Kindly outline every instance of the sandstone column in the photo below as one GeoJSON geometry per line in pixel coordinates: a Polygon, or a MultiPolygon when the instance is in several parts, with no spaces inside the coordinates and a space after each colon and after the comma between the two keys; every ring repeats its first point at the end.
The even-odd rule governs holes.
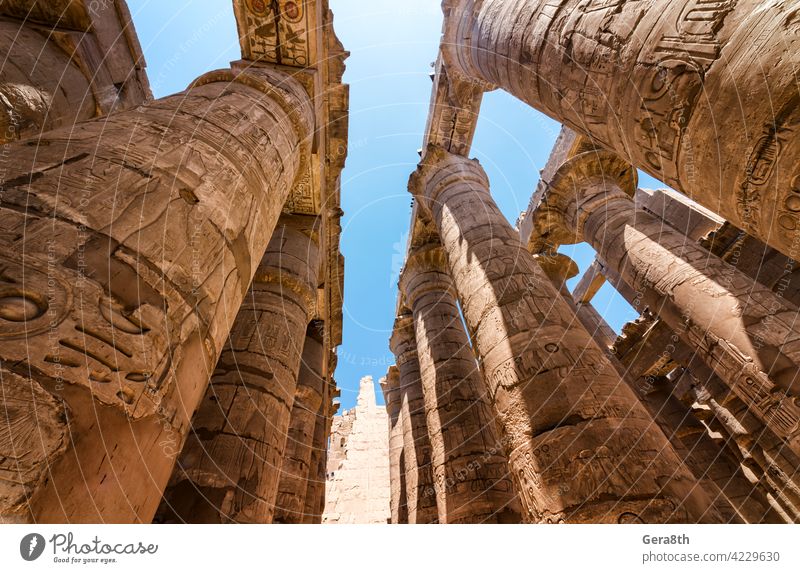
{"type": "Polygon", "coordinates": [[[609,149],[789,256],[798,258],[800,218],[800,100],[795,73],[800,62],[797,50],[786,50],[795,37],[797,0],[766,3],[755,0],[652,0],[634,1],[554,0],[445,0],[446,26],[443,48],[449,72],[500,87],[609,149]]]}
{"type": "Polygon", "coordinates": [[[401,402],[401,411],[400,415],[403,420],[403,455],[404,463],[401,467],[405,482],[405,504],[407,508],[407,524],[435,523],[438,518],[435,484],[432,469],[432,450],[428,431],[413,319],[410,313],[403,313],[396,319],[393,333],[390,340],[390,347],[396,358],[399,375],[401,402]]]}
{"type": "MultiPolygon", "coordinates": [[[[675,398],[687,406],[684,412],[705,422],[711,432],[720,434],[726,448],[748,471],[748,482],[757,479],[759,488],[764,492],[771,507],[789,523],[796,519],[797,511],[786,506],[786,492],[798,491],[796,468],[800,466],[800,461],[773,432],[754,416],[746,404],[700,359],[695,349],[682,341],[682,331],[673,331],[661,320],[652,323],[647,312],[635,321],[627,324],[614,346],[614,350],[621,360],[628,362],[626,369],[643,367],[647,374],[634,381],[633,389],[644,394],[643,402],[649,409],[661,411],[666,403],[672,403],[666,411],[674,411],[679,405],[670,401],[675,398]],[[685,367],[669,389],[673,397],[666,396],[662,381],[652,373],[656,369],[664,373],[680,365],[685,367]],[[630,336],[641,337],[640,343],[630,344],[630,336]],[[670,402],[659,402],[660,397],[670,402]]],[[[640,306],[642,293],[637,293],[622,281],[621,277],[597,259],[594,264],[631,305],[640,306]]],[[[724,465],[715,459],[714,470],[719,482],[736,487],[734,482],[721,471],[724,465]]],[[[679,430],[678,438],[690,437],[692,431],[679,430]]],[[[703,444],[696,443],[689,449],[690,453],[707,442],[701,437],[703,444]]],[[[688,464],[696,476],[699,465],[692,467],[689,459],[688,464]]],[[[756,515],[770,519],[766,511],[756,515]]],[[[666,425],[674,425],[674,416],[666,425]]]]}
{"type": "Polygon", "coordinates": [[[642,303],[661,318],[747,403],[755,414],[796,452],[800,452],[800,407],[797,390],[800,359],[800,329],[797,325],[798,309],[768,288],[759,284],[644,211],[637,211],[631,198],[635,183],[631,169],[618,156],[602,151],[589,151],[570,159],[560,168],[536,214],[536,227],[564,242],[588,241],[612,271],[616,272],[629,287],[641,294],[642,303]]]}
{"type": "Polygon", "coordinates": [[[309,472],[305,497],[304,513],[302,523],[311,524],[320,524],[325,503],[326,472],[327,458],[327,443],[329,432],[329,425],[324,403],[323,403],[317,413],[314,422],[314,430],[312,446],[309,464],[309,472]]]}
{"type": "Polygon", "coordinates": [[[737,458],[730,456],[728,438],[716,439],[697,416],[702,411],[692,407],[694,400],[678,399],[685,391],[677,388],[673,376],[676,365],[664,349],[675,344],[670,339],[672,332],[648,314],[625,326],[612,350],[624,369],[626,380],[662,429],[678,453],[712,498],[715,506],[727,523],[781,523],[780,517],[769,507],[768,500],[757,484],[749,481],[737,458]]]}
{"type": "Polygon", "coordinates": [[[423,208],[430,211],[442,241],[467,325],[480,360],[494,411],[501,424],[511,471],[521,496],[525,520],[539,522],[688,522],[717,518],[707,513],[710,503],[650,417],[618,375],[533,258],[492,200],[486,176],[478,163],[430,146],[422,163],[410,180],[410,188],[423,208]]]}
{"type": "Polygon", "coordinates": [[[303,160],[309,151],[314,115],[308,96],[300,84],[282,71],[260,68],[239,73],[229,70],[210,73],[197,80],[188,91],[67,130],[52,131],[34,147],[19,143],[10,144],[13,163],[7,167],[0,207],[0,339],[3,426],[14,429],[0,438],[0,473],[8,477],[0,488],[1,518],[49,522],[151,521],[213,367],[303,160]],[[35,412],[29,412],[31,396],[44,396],[35,412]]]}
{"type": "Polygon", "coordinates": [[[502,446],[496,433],[494,420],[487,403],[486,390],[459,313],[454,286],[448,272],[445,255],[440,245],[430,244],[410,251],[400,282],[400,287],[413,313],[428,431],[432,450],[432,468],[435,482],[439,522],[446,524],[519,522],[519,514],[512,509],[515,496],[502,446]]]}
{"type": "Polygon", "coordinates": [[[192,430],[182,451],[161,508],[164,519],[198,523],[270,523],[273,517],[281,469],[285,451],[307,326],[314,312],[319,257],[315,225],[317,219],[312,217],[286,216],[278,225],[254,278],[251,288],[240,310],[204,398],[192,420],[192,430]]]}
{"type": "Polygon", "coordinates": [[[401,466],[401,461],[403,454],[404,440],[403,431],[404,421],[401,416],[402,397],[400,393],[400,374],[397,366],[390,366],[386,376],[381,383],[389,422],[389,452],[390,474],[390,499],[391,523],[395,524],[407,522],[407,508],[401,508],[401,490],[403,486],[400,473],[405,470],[401,466]],[[401,515],[405,516],[405,520],[401,520],[401,515]]]}
{"type": "Polygon", "coordinates": [[[287,443],[283,459],[273,522],[280,523],[300,523],[304,521],[306,500],[310,480],[317,480],[316,467],[311,471],[311,459],[315,438],[316,422],[322,405],[324,380],[322,373],[324,348],[317,325],[312,323],[307,332],[297,383],[297,388],[291,414],[287,443]]]}

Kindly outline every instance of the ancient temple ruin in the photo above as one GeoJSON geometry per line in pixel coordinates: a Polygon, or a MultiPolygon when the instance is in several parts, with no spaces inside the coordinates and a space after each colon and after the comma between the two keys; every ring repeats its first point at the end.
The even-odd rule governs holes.
{"type": "Polygon", "coordinates": [[[796,263],[800,234],[800,98],[797,81],[800,0],[443,0],[444,26],[419,164],[408,181],[414,209],[389,346],[396,359],[381,382],[386,409],[375,402],[373,380],[364,379],[357,407],[337,417],[336,349],[342,342],[341,174],[347,157],[349,92],[342,80],[348,54],[335,35],[328,0],[233,0],[242,57],[226,68],[205,73],[179,94],[153,100],[140,45],[125,1],[7,0],[0,3],[0,39],[6,60],[0,78],[0,522],[239,523],[800,523],[800,285],[796,263]],[[470,154],[484,92],[500,89],[564,125],[525,212],[513,226],[496,205],[485,170],[470,154]],[[641,315],[617,335],[591,301],[603,283],[610,283],[641,315]],[[570,292],[565,283],[580,270],[559,248],[578,243],[590,244],[597,257],[570,292]],[[663,189],[640,189],[639,170],[665,183],[663,189]]]}
{"type": "Polygon", "coordinates": [[[388,523],[390,519],[389,439],[387,431],[388,418],[385,406],[377,406],[374,382],[371,376],[361,378],[356,407],[334,417],[331,430],[326,480],[326,506],[322,518],[322,523],[388,523]]]}

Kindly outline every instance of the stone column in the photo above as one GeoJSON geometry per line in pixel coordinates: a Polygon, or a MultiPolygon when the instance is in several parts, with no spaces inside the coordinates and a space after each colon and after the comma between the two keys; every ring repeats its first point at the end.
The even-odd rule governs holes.
{"type": "Polygon", "coordinates": [[[309,479],[317,480],[316,470],[312,473],[310,469],[316,422],[322,404],[324,380],[322,372],[324,353],[325,351],[317,324],[313,323],[309,326],[304,346],[294,401],[292,408],[287,441],[283,459],[273,522],[278,523],[299,523],[303,522],[309,479]]]}
{"type": "Polygon", "coordinates": [[[44,522],[150,522],[220,352],[302,162],[309,152],[314,115],[308,95],[297,81],[281,71],[254,67],[246,72],[218,71],[201,77],[188,91],[69,129],[52,131],[33,148],[21,142],[8,145],[14,161],[7,166],[0,207],[0,348],[3,426],[14,430],[0,438],[0,473],[9,477],[0,488],[0,514],[5,519],[44,522]],[[30,395],[49,395],[33,415],[29,410],[30,395]],[[32,427],[41,438],[31,444],[32,427]]]}
{"type": "Polygon", "coordinates": [[[323,403],[315,418],[313,439],[309,467],[309,472],[305,497],[304,513],[302,523],[309,524],[320,524],[325,503],[325,495],[327,452],[328,424],[323,403]]]}
{"type": "Polygon", "coordinates": [[[435,482],[439,522],[444,524],[461,523],[488,523],[519,522],[519,514],[512,507],[516,497],[492,414],[487,403],[486,388],[461,320],[454,285],[448,274],[446,258],[440,245],[431,244],[411,250],[400,280],[400,287],[413,313],[428,431],[432,450],[432,468],[435,482]]]}
{"type": "Polygon", "coordinates": [[[800,452],[800,406],[796,389],[800,372],[800,328],[797,324],[798,309],[776,293],[754,281],[648,213],[636,210],[631,197],[636,184],[630,167],[615,155],[602,151],[589,151],[564,162],[537,211],[537,227],[565,243],[585,240],[593,246],[612,271],[618,273],[624,282],[641,296],[641,302],[666,323],[749,405],[755,414],[796,452],[800,452]]]}
{"type": "Polygon", "coordinates": [[[405,522],[407,522],[407,508],[401,508],[401,492],[402,486],[400,473],[405,470],[401,466],[404,442],[403,429],[404,422],[401,416],[402,397],[400,393],[400,376],[398,366],[390,366],[386,376],[381,383],[389,422],[389,451],[390,473],[390,499],[391,523],[395,524],[402,523],[400,515],[406,516],[405,522]]]}
{"type": "Polygon", "coordinates": [[[729,438],[730,449],[759,482],[759,486],[766,490],[769,503],[790,522],[800,522],[800,476],[796,470],[800,465],[800,459],[786,447],[785,443],[751,413],[749,408],[720,380],[712,374],[708,377],[695,378],[694,373],[685,368],[683,375],[691,379],[688,398],[707,410],[709,417],[703,418],[711,429],[729,438]]]}
{"type": "MultiPolygon", "coordinates": [[[[783,491],[800,491],[797,486],[800,476],[795,474],[800,461],[773,432],[754,416],[748,407],[698,356],[695,349],[681,340],[680,332],[673,331],[661,320],[652,323],[648,312],[625,326],[613,349],[622,360],[629,361],[628,369],[643,366],[649,373],[635,381],[634,387],[637,392],[654,388],[661,383],[651,374],[654,357],[658,368],[663,372],[683,365],[682,374],[672,386],[671,393],[691,410],[691,415],[705,422],[711,432],[720,434],[728,452],[745,467],[748,481],[758,480],[758,486],[765,494],[772,509],[782,514],[789,523],[796,518],[789,517],[781,506],[786,499],[783,491]],[[636,338],[641,336],[642,351],[637,348],[636,338]],[[632,334],[634,338],[632,344],[628,341],[632,334]]],[[[597,259],[599,270],[630,304],[640,306],[642,293],[637,293],[622,281],[621,277],[597,259]]],[[[661,409],[657,402],[647,403],[654,397],[646,397],[642,400],[648,408],[661,409]]],[[[796,510],[786,508],[790,515],[800,515],[796,510]]],[[[723,475],[719,478],[727,484],[728,478],[723,475]]]]}
{"type": "Polygon", "coordinates": [[[423,208],[430,211],[442,241],[467,325],[480,360],[494,410],[501,425],[511,471],[521,497],[526,522],[693,522],[702,519],[711,504],[650,417],[573,314],[568,305],[521,242],[492,199],[488,181],[479,163],[430,146],[422,163],[411,179],[410,188],[423,208]]]}
{"type": "Polygon", "coordinates": [[[584,0],[445,0],[446,30],[443,45],[447,70],[503,89],[629,160],[637,166],[791,257],[797,258],[800,222],[800,139],[795,135],[800,123],[800,100],[795,75],[798,64],[797,52],[789,49],[796,32],[796,1],[785,2],[685,0],[650,0],[630,2],[588,2],[584,0]]]}
{"type": "Polygon", "coordinates": [[[414,524],[435,523],[438,518],[436,492],[432,469],[432,451],[425,412],[425,405],[412,315],[406,312],[396,319],[390,342],[390,347],[396,358],[399,375],[401,402],[401,411],[400,416],[403,420],[403,455],[404,463],[401,468],[405,481],[405,504],[407,508],[407,523],[414,524]]]}
{"type": "Polygon", "coordinates": [[[231,331],[229,340],[217,365],[206,394],[192,420],[192,430],[182,451],[160,511],[165,521],[175,520],[196,523],[270,523],[273,519],[281,467],[284,457],[307,326],[314,312],[319,257],[314,217],[285,217],[276,229],[231,331]]]}
{"type": "Polygon", "coordinates": [[[781,523],[780,517],[769,506],[768,500],[757,484],[748,479],[737,458],[730,456],[728,439],[715,439],[697,416],[700,410],[692,407],[694,400],[678,399],[684,391],[677,388],[672,373],[676,372],[676,365],[664,349],[674,344],[670,339],[672,332],[656,319],[647,314],[626,325],[612,351],[624,369],[627,381],[667,436],[675,449],[712,498],[716,507],[727,523],[781,523]]]}

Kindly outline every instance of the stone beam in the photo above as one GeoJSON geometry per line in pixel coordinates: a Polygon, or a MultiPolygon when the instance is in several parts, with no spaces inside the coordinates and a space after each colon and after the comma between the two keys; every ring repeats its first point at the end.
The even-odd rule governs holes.
{"type": "Polygon", "coordinates": [[[440,54],[435,65],[432,94],[423,144],[424,151],[430,143],[446,149],[452,153],[463,155],[469,154],[477,124],[484,88],[474,82],[466,82],[456,77],[450,77],[440,54]]]}
{"type": "Polygon", "coordinates": [[[653,190],[645,189],[637,189],[634,198],[636,208],[643,210],[659,218],[693,242],[697,242],[721,227],[726,222],[722,218],[683,195],[669,188],[653,190]]]}
{"type": "Polygon", "coordinates": [[[43,2],[28,0],[8,0],[0,3],[0,52],[6,55],[6,64],[0,67],[0,143],[39,136],[47,131],[134,107],[152,98],[145,68],[145,62],[126,2],[92,2],[80,0],[62,0],[43,2]]]}
{"type": "Polygon", "coordinates": [[[582,276],[572,293],[574,299],[577,304],[585,304],[591,301],[606,281],[605,277],[602,273],[600,263],[596,259],[587,269],[582,276]]]}

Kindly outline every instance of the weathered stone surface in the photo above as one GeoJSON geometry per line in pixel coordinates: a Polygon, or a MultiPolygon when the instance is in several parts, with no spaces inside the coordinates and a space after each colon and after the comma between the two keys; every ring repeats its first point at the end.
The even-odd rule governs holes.
{"type": "Polygon", "coordinates": [[[781,523],[781,519],[770,507],[764,494],[757,484],[749,482],[737,459],[731,456],[724,440],[714,440],[705,425],[696,417],[691,405],[682,403],[674,393],[674,385],[669,375],[677,368],[672,356],[664,350],[674,345],[672,332],[651,315],[640,317],[634,328],[625,327],[621,343],[615,346],[616,355],[625,369],[626,379],[659,425],[685,463],[710,495],[713,505],[728,523],[781,523]]]}
{"type": "Polygon", "coordinates": [[[571,309],[520,241],[491,198],[487,178],[477,162],[430,148],[410,183],[410,189],[432,215],[448,258],[448,264],[484,375],[495,412],[502,427],[505,447],[527,521],[622,522],[631,518],[647,522],[701,520],[710,504],[651,418],[624,384],[585,330],[573,317],[571,309]]]}
{"type": "Polygon", "coordinates": [[[145,63],[127,6],[124,1],[108,2],[90,2],[82,0],[62,0],[45,2],[30,0],[4,0],[0,7],[0,15],[11,18],[0,20],[0,52],[6,55],[0,70],[0,143],[38,136],[47,131],[136,106],[152,98],[145,70],[145,63]]]}
{"type": "Polygon", "coordinates": [[[0,371],[0,394],[3,398],[3,407],[0,413],[0,507],[4,508],[0,516],[0,522],[27,521],[29,516],[28,499],[48,478],[48,466],[66,451],[69,438],[68,413],[64,405],[34,380],[6,371],[0,371]]]}
{"type": "Polygon", "coordinates": [[[443,51],[448,72],[502,88],[609,149],[789,256],[796,256],[800,179],[800,146],[795,134],[800,124],[800,97],[793,74],[798,65],[798,50],[787,50],[797,30],[796,2],[779,2],[766,5],[757,1],[653,0],[626,2],[508,0],[445,0],[446,25],[443,51]],[[742,105],[741,94],[748,94],[748,105],[742,105]],[[770,73],[756,73],[760,65],[770,73]]]}
{"type": "Polygon", "coordinates": [[[260,69],[242,73],[219,71],[200,78],[188,91],[70,129],[51,131],[39,145],[11,144],[15,161],[7,171],[2,206],[3,304],[22,305],[23,314],[8,315],[0,324],[3,364],[64,399],[71,412],[70,432],[80,436],[50,467],[50,479],[29,498],[30,509],[36,521],[150,521],[216,359],[279,215],[280,204],[291,188],[312,131],[313,113],[305,90],[283,71],[260,69]]]}
{"type": "Polygon", "coordinates": [[[390,496],[390,504],[391,524],[408,523],[408,509],[405,489],[404,446],[404,421],[401,416],[402,398],[400,386],[400,375],[398,367],[394,365],[389,367],[385,377],[381,382],[388,417],[389,437],[390,496]]]}
{"type": "MultiPolygon", "coordinates": [[[[284,461],[306,332],[315,305],[319,250],[314,219],[284,216],[275,231],[243,303],[199,409],[192,418],[192,430],[180,455],[159,515],[160,520],[202,523],[271,523],[274,514],[282,465],[284,461]]],[[[313,390],[306,387],[309,396],[303,396],[303,407],[313,390]]]]}
{"type": "Polygon", "coordinates": [[[319,334],[312,324],[306,337],[291,416],[286,446],[284,453],[273,522],[278,523],[302,523],[306,518],[306,496],[310,479],[318,479],[315,471],[312,475],[311,466],[316,426],[316,421],[319,416],[323,401],[324,379],[322,375],[324,352],[323,342],[314,338],[319,334]]]}
{"type": "Polygon", "coordinates": [[[518,505],[501,443],[497,435],[483,380],[460,318],[454,285],[449,277],[444,252],[439,244],[431,244],[411,251],[399,283],[413,314],[428,432],[432,450],[432,467],[435,484],[439,523],[504,523],[519,522],[518,505]]]}
{"type": "Polygon", "coordinates": [[[322,523],[388,523],[390,518],[389,451],[387,427],[388,421],[385,407],[376,405],[373,377],[368,376],[361,379],[356,408],[334,418],[331,436],[331,445],[327,471],[326,502],[322,523]]]}
{"type": "Polygon", "coordinates": [[[438,521],[437,497],[432,465],[433,455],[427,420],[413,316],[406,310],[396,318],[390,342],[390,347],[395,356],[399,373],[399,381],[401,400],[401,411],[400,416],[403,422],[403,463],[401,469],[403,473],[405,505],[408,511],[407,520],[408,524],[427,523],[434,523],[438,521]]]}
{"type": "Polygon", "coordinates": [[[327,445],[330,428],[330,422],[331,418],[328,413],[328,406],[324,399],[314,421],[314,430],[309,462],[309,470],[305,495],[302,523],[313,524],[321,523],[325,502],[326,475],[327,463],[327,445]]]}
{"type": "Polygon", "coordinates": [[[590,151],[578,155],[563,164],[536,214],[543,222],[536,227],[545,228],[562,242],[588,241],[599,255],[629,286],[640,294],[641,302],[660,317],[675,331],[680,331],[685,342],[697,350],[699,355],[753,410],[770,427],[798,454],[800,447],[800,403],[795,389],[800,361],[800,330],[795,326],[798,308],[670,228],[645,211],[636,210],[631,195],[629,168],[617,157],[606,152],[590,151]]]}

